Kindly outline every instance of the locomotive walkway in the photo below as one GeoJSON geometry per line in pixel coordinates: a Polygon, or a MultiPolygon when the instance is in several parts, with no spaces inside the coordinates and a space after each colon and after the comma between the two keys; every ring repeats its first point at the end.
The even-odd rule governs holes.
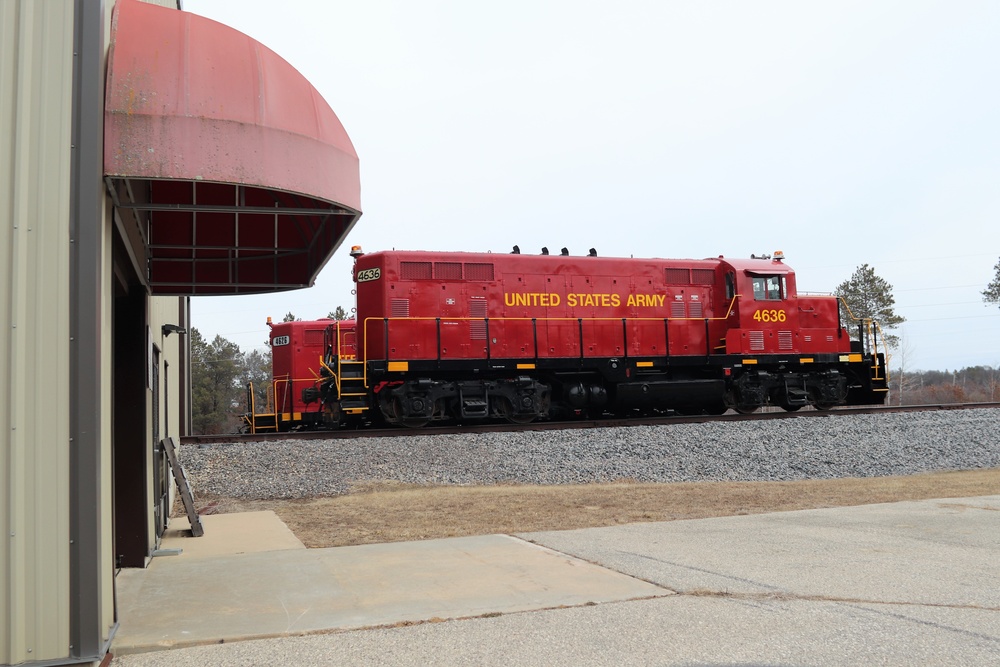
{"type": "Polygon", "coordinates": [[[717,665],[998,664],[1000,651],[1000,501],[1000,496],[935,500],[566,531],[306,550],[272,513],[205,516],[205,537],[165,539],[164,548],[184,548],[181,555],[157,557],[147,570],[125,570],[117,577],[121,626],[112,646],[115,667],[282,664],[477,665],[717,665]]]}

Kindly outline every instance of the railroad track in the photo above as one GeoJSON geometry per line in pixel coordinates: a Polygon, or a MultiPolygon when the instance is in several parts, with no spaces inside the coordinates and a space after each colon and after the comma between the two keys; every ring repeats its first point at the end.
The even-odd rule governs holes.
{"type": "Polygon", "coordinates": [[[458,424],[410,429],[404,427],[326,430],[304,430],[278,433],[199,435],[181,437],[182,444],[199,444],[321,439],[349,439],[365,437],[405,437],[417,435],[444,435],[448,434],[562,430],[639,426],[644,425],[688,424],[715,422],[775,420],[781,419],[831,417],[853,415],[1000,408],[1000,402],[983,403],[958,403],[900,406],[874,406],[851,408],[837,408],[825,411],[807,409],[791,413],[780,409],[768,409],[748,415],[729,413],[719,416],[700,415],[633,418],[610,418],[536,422],[528,424],[495,423],[464,425],[458,424]]]}

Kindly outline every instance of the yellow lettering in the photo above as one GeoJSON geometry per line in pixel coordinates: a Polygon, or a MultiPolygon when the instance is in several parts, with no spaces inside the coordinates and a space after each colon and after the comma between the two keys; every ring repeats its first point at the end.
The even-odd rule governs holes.
{"type": "MultiPolygon", "coordinates": [[[[626,306],[632,306],[638,308],[651,308],[662,307],[667,298],[666,294],[629,294],[628,299],[625,303],[626,306]]],[[[617,294],[611,294],[611,305],[616,307],[622,304],[617,294]]]]}
{"type": "MultiPolygon", "coordinates": [[[[522,306],[527,307],[531,306],[540,307],[556,307],[560,305],[561,301],[561,296],[556,293],[510,293],[504,292],[504,302],[507,307],[522,306]]],[[[581,295],[569,294],[568,298],[571,306],[581,295]]]]}
{"type": "MultiPolygon", "coordinates": [[[[619,307],[621,304],[621,298],[618,294],[602,293],[593,294],[583,293],[569,293],[567,296],[567,306],[572,307],[599,308],[619,307]]],[[[556,306],[560,303],[560,299],[559,295],[554,293],[550,295],[552,300],[550,305],[556,306]]]]}
{"type": "MultiPolygon", "coordinates": [[[[648,294],[629,294],[627,298],[626,306],[631,307],[662,307],[666,299],[666,295],[648,294]]],[[[610,295],[612,305],[616,307],[620,305],[620,300],[618,295],[610,295]]]]}

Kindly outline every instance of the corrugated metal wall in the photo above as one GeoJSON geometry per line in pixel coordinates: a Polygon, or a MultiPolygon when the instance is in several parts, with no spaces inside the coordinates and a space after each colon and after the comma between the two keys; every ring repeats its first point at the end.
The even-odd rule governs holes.
{"type": "Polygon", "coordinates": [[[70,329],[69,226],[74,3],[66,1],[3,0],[0,4],[0,665],[52,660],[69,655],[69,559],[69,333],[70,329]]]}

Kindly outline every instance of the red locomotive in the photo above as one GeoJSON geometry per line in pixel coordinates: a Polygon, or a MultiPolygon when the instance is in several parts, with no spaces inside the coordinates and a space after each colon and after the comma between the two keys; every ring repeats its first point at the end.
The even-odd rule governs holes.
{"type": "Polygon", "coordinates": [[[272,381],[267,390],[266,405],[257,405],[252,385],[247,390],[248,413],[244,415],[245,428],[251,433],[267,431],[285,431],[295,428],[315,428],[339,423],[339,415],[330,412],[339,405],[332,404],[324,408],[316,402],[319,395],[318,386],[335,376],[333,372],[326,364],[329,351],[332,347],[343,365],[356,360],[356,325],[354,320],[340,320],[294,321],[273,323],[269,317],[267,323],[270,329],[269,343],[272,355],[272,381]]]}
{"type": "MultiPolygon", "coordinates": [[[[315,346],[308,348],[314,381],[300,391],[303,423],[341,424],[353,418],[418,427],[432,421],[502,418],[515,422],[583,414],[722,413],[729,409],[748,413],[770,403],[791,411],[810,405],[823,410],[837,405],[882,404],[888,390],[884,362],[872,322],[862,324],[862,342],[851,340],[841,320],[835,296],[798,296],[795,274],[778,252],[773,258],[681,260],[608,258],[589,256],[504,254],[384,251],[365,255],[355,248],[356,323],[327,323],[322,352],[315,346]]],[[[274,347],[275,396],[279,375],[310,377],[279,360],[279,346],[274,347]]],[[[288,323],[306,330],[316,323],[288,323]]],[[[272,346],[280,326],[273,325],[272,346]]]]}

